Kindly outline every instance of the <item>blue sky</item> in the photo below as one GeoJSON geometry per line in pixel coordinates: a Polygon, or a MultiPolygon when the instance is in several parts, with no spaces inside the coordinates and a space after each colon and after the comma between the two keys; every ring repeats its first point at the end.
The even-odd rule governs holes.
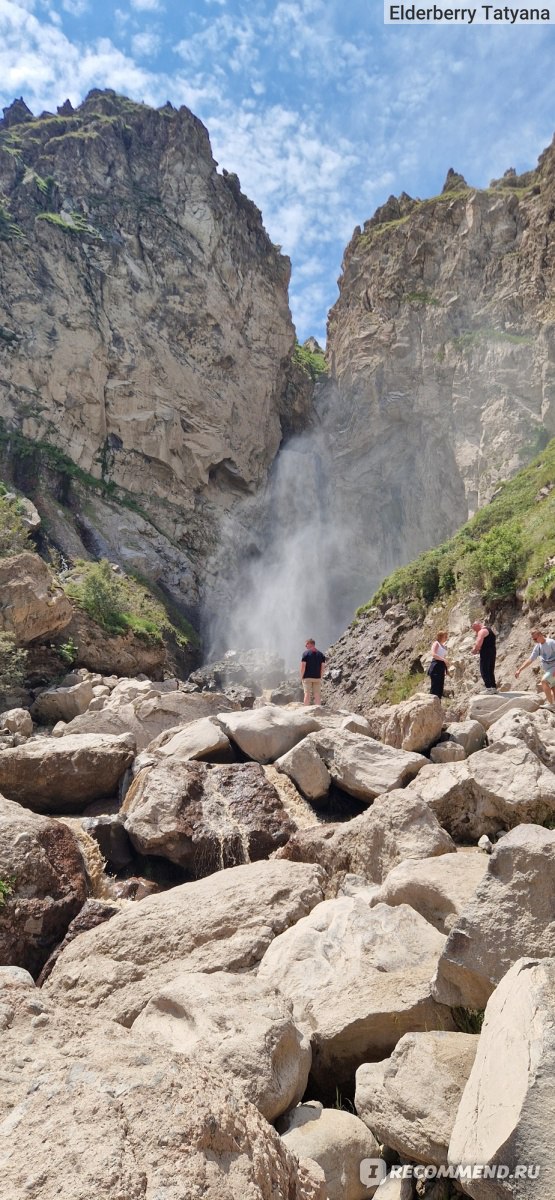
{"type": "Polygon", "coordinates": [[[67,97],[76,105],[91,87],[110,87],[151,104],[186,104],[207,124],[216,161],[239,176],[244,191],[260,206],[269,234],[292,258],[291,307],[301,341],[311,332],[323,340],[327,310],[336,299],[342,253],[355,225],[363,222],[391,193],[429,196],[440,191],[449,165],[462,172],[470,183],[483,186],[512,165],[519,171],[531,168],[555,131],[555,27],[436,27],[384,26],[381,0],[134,0],[40,0],[0,0],[0,106],[22,94],[34,112],[53,108],[67,97]]]}

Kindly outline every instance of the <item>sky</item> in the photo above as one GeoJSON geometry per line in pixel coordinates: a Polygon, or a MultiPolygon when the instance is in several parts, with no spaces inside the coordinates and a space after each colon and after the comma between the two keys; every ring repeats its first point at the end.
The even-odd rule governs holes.
{"type": "Polygon", "coordinates": [[[382,0],[119,0],[0,0],[0,107],[22,95],[34,113],[55,109],[67,96],[76,106],[92,87],[108,87],[151,105],[185,104],[207,125],[218,166],[237,173],[244,191],[260,207],[269,236],[292,258],[290,301],[299,341],[312,334],[324,343],[327,312],[336,299],[343,252],[356,224],[362,224],[391,193],[425,197],[440,192],[449,166],[463,173],[470,185],[483,186],[512,166],[521,171],[532,168],[555,132],[555,26],[430,26],[384,25],[382,0]]]}

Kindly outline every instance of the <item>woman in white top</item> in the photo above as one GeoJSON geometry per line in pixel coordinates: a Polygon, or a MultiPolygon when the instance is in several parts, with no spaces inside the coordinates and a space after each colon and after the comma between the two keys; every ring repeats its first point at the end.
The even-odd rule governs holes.
{"type": "Polygon", "coordinates": [[[443,696],[445,677],[449,672],[449,665],[446,656],[445,645],[448,639],[448,632],[441,630],[436,635],[436,639],[433,643],[431,649],[432,661],[428,669],[431,683],[430,690],[431,694],[438,696],[441,700],[443,696]]]}

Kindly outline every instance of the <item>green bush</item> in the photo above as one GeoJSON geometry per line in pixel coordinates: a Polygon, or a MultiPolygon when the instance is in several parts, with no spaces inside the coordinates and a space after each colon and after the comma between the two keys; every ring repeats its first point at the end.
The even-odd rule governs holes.
{"type": "Polygon", "coordinates": [[[159,591],[154,584],[140,578],[115,573],[106,559],[99,562],[78,562],[64,585],[67,595],[110,635],[115,636],[131,631],[137,636],[153,644],[162,643],[165,635],[171,636],[182,650],[199,640],[194,630],[186,620],[159,591]]]}
{"type": "Polygon", "coordinates": [[[127,627],[125,619],[125,601],[122,585],[107,560],[96,563],[83,564],[82,577],[79,582],[69,581],[66,586],[67,594],[98,624],[109,634],[114,635],[124,633],[127,627]]]}
{"type": "Polygon", "coordinates": [[[16,645],[15,638],[10,633],[0,632],[0,691],[5,691],[15,687],[21,686],[24,682],[27,664],[27,652],[16,645]]]}
{"type": "Polygon", "coordinates": [[[312,351],[296,342],[295,349],[293,355],[293,361],[315,382],[322,375],[327,373],[327,366],[324,354],[316,351],[312,351]]]}
{"type": "Polygon", "coordinates": [[[17,500],[9,500],[2,494],[0,500],[0,558],[9,556],[33,548],[30,540],[29,531],[22,517],[17,500]]]}
{"type": "Polygon", "coordinates": [[[3,905],[12,893],[15,882],[15,877],[9,877],[5,879],[0,877],[0,906],[3,905]]]}

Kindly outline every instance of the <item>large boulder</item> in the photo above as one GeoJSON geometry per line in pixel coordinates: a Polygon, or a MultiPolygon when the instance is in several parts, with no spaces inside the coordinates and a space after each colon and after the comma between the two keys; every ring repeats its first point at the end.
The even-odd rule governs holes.
{"type": "Polygon", "coordinates": [[[500,1165],[512,1178],[475,1178],[464,1182],[464,1191],[475,1200],[504,1200],[509,1195],[519,1200],[535,1197],[546,1199],[555,1196],[555,1153],[552,1132],[553,1128],[555,1080],[555,959],[524,958],[515,963],[499,984],[488,1003],[475,1061],[458,1109],[449,1147],[449,1161],[453,1163],[500,1165]]]}
{"type": "Polygon", "coordinates": [[[63,938],[70,923],[85,902],[88,886],[84,860],[73,832],[62,823],[30,812],[0,795],[0,878],[10,889],[0,905],[0,963],[23,967],[34,974],[38,973],[52,950],[63,938]]]}
{"type": "Polygon", "coordinates": [[[427,804],[412,795],[409,789],[390,792],[378,797],[367,811],[346,823],[334,826],[321,824],[310,829],[300,829],[277,854],[281,858],[297,861],[320,863],[333,878],[352,873],[359,876],[367,883],[380,884],[393,867],[408,858],[428,858],[455,852],[455,846],[451,838],[441,826],[427,804]]]}
{"type": "Polygon", "coordinates": [[[541,823],[555,816],[555,776],[519,739],[506,737],[462,762],[426,766],[411,786],[411,791],[428,803],[440,822],[452,836],[461,841],[477,841],[484,833],[490,837],[500,830],[508,830],[521,823],[541,823]]]}
{"type": "Polygon", "coordinates": [[[361,1180],[361,1161],[379,1156],[379,1148],[375,1139],[361,1120],[350,1112],[325,1108],[319,1103],[309,1102],[294,1109],[279,1124],[283,1141],[289,1150],[301,1160],[314,1160],[324,1171],[328,1200],[366,1200],[374,1194],[375,1187],[367,1188],[361,1180]]]}
{"type": "Polygon", "coordinates": [[[44,561],[35,553],[26,551],[0,560],[0,631],[11,633],[19,644],[26,645],[39,639],[55,636],[66,628],[72,619],[72,606],[62,590],[56,583],[54,576],[44,561]]]}
{"type": "Polygon", "coordinates": [[[2,987],[6,1022],[2,1034],[3,1124],[0,1131],[3,1194],[13,1200],[40,1196],[40,1200],[83,1200],[92,1196],[99,1200],[142,1200],[145,1196],[175,1200],[276,1200],[325,1200],[321,1171],[307,1163],[300,1165],[271,1126],[242,1095],[235,1085],[201,1062],[195,1062],[133,1034],[114,1023],[53,1006],[44,993],[21,987],[2,987]]]}
{"type": "Polygon", "coordinates": [[[390,1058],[381,1063],[361,1066],[356,1075],[355,1107],[358,1114],[380,1142],[399,1153],[403,1157],[419,1162],[439,1165],[447,1162],[448,1147],[459,1102],[473,1065],[479,1036],[445,1031],[406,1033],[398,1042],[390,1058]]]}
{"type": "Polygon", "coordinates": [[[89,711],[69,722],[62,732],[65,737],[76,733],[113,734],[130,733],[134,737],[138,751],[142,751],[162,733],[177,726],[184,726],[200,718],[235,709],[236,705],[224,695],[188,694],[182,691],[161,692],[160,685],[152,684],[148,681],[148,693],[129,693],[129,687],[113,690],[109,700],[100,711],[89,711]]]}
{"type": "Polygon", "coordinates": [[[276,760],[275,765],[278,770],[288,776],[305,797],[312,801],[322,800],[328,793],[332,783],[332,778],[320,755],[312,736],[305,738],[285,754],[276,760]]]}
{"type": "Polygon", "coordinates": [[[372,737],[398,749],[420,752],[427,750],[441,735],[444,718],[441,702],[437,696],[427,695],[413,697],[396,705],[386,705],[372,709],[365,714],[370,727],[369,731],[372,737]]]}
{"type": "Polygon", "coordinates": [[[176,978],[153,996],[133,1025],[133,1031],[150,1044],[160,1042],[185,1055],[189,1061],[203,1061],[221,1075],[228,1076],[239,1083],[245,1095],[269,1121],[273,1121],[282,1113],[299,1102],[306,1088],[311,1061],[310,1041],[295,1025],[289,1003],[274,990],[268,990],[252,975],[232,975],[222,971],[209,974],[192,972],[176,978]]]}
{"type": "Polygon", "coordinates": [[[394,907],[382,904],[370,909],[362,896],[342,897],[324,902],[271,943],[260,965],[258,979],[281,990],[292,1002],[296,1023],[313,1037],[313,1079],[323,1097],[333,1096],[336,1087],[346,1092],[356,1068],[369,1058],[379,1058],[390,1053],[400,1036],[408,1030],[454,1028],[449,1010],[433,1002],[429,984],[445,939],[418,914],[405,905],[394,907]]]}
{"type": "Polygon", "coordinates": [[[74,1007],[93,1009],[102,1007],[106,1015],[130,1025],[157,991],[184,972],[217,971],[239,972],[255,967],[274,938],[303,917],[322,899],[324,874],[317,866],[274,861],[231,868],[197,882],[181,885],[129,907],[103,927],[90,931],[74,941],[59,959],[45,988],[74,1007]]]}
{"type": "Polygon", "coordinates": [[[427,859],[412,858],[402,862],[391,870],[370,901],[371,905],[382,903],[393,905],[408,904],[441,932],[447,934],[473,895],[487,868],[488,860],[480,851],[465,851],[427,859]]]}
{"type": "Polygon", "coordinates": [[[24,745],[3,750],[0,754],[0,790],[9,798],[40,812],[59,813],[80,811],[91,801],[102,796],[110,796],[115,790],[124,772],[134,758],[134,743],[128,735],[118,736],[84,734],[60,738],[46,737],[28,741],[24,745]]]}
{"type": "Polygon", "coordinates": [[[536,826],[522,825],[504,836],[486,861],[487,870],[473,897],[453,926],[439,961],[433,987],[434,996],[443,1003],[481,1010],[496,986],[515,961],[524,956],[550,957],[555,945],[555,833],[536,826]]]}
{"type": "Polygon", "coordinates": [[[555,772],[555,713],[545,708],[539,708],[536,712],[530,713],[512,709],[488,728],[488,741],[492,743],[509,738],[516,738],[524,742],[543,764],[551,770],[555,772]]]}
{"type": "Polygon", "coordinates": [[[465,757],[470,757],[470,755],[482,749],[486,743],[486,734],[484,726],[477,720],[468,719],[463,721],[448,724],[445,729],[445,735],[449,743],[458,745],[462,747],[465,753],[465,757]]]}
{"type": "Polygon", "coordinates": [[[471,699],[467,713],[467,719],[478,721],[486,730],[511,710],[516,710],[524,712],[536,712],[543,702],[543,696],[536,696],[529,693],[507,693],[499,692],[495,694],[479,694],[471,699]]]}
{"type": "Polygon", "coordinates": [[[0,714],[0,729],[7,730],[12,733],[17,733],[26,737],[31,735],[33,731],[33,723],[32,718],[28,710],[23,708],[15,708],[6,711],[0,714]]]}
{"type": "Polygon", "coordinates": [[[348,794],[368,803],[379,795],[402,787],[416,776],[421,769],[426,766],[427,760],[421,755],[392,748],[368,736],[328,728],[312,735],[310,740],[317,750],[335,784],[348,794]]]}
{"type": "Polygon", "coordinates": [[[215,766],[202,762],[162,762],[142,770],[129,788],[124,803],[125,827],[134,846],[140,853],[163,856],[185,868],[198,878],[224,868],[266,857],[285,843],[296,827],[289,817],[276,790],[267,779],[259,763],[250,763],[215,766]]]}
{"type": "Polygon", "coordinates": [[[72,686],[47,689],[41,693],[35,701],[31,709],[32,717],[40,723],[52,725],[59,721],[69,722],[75,717],[85,712],[93,699],[93,688],[89,681],[84,680],[72,686]]]}
{"type": "Polygon", "coordinates": [[[141,769],[142,761],[171,759],[177,761],[202,760],[214,762],[234,761],[234,754],[229,740],[216,719],[212,717],[201,717],[183,727],[179,725],[165,731],[152,741],[136,762],[136,770],[141,769]]]}
{"type": "Polygon", "coordinates": [[[247,757],[260,763],[269,763],[279,758],[310,733],[321,728],[321,721],[306,707],[286,708],[275,705],[264,705],[257,709],[239,712],[218,714],[220,725],[230,740],[239,746],[247,757]]]}

